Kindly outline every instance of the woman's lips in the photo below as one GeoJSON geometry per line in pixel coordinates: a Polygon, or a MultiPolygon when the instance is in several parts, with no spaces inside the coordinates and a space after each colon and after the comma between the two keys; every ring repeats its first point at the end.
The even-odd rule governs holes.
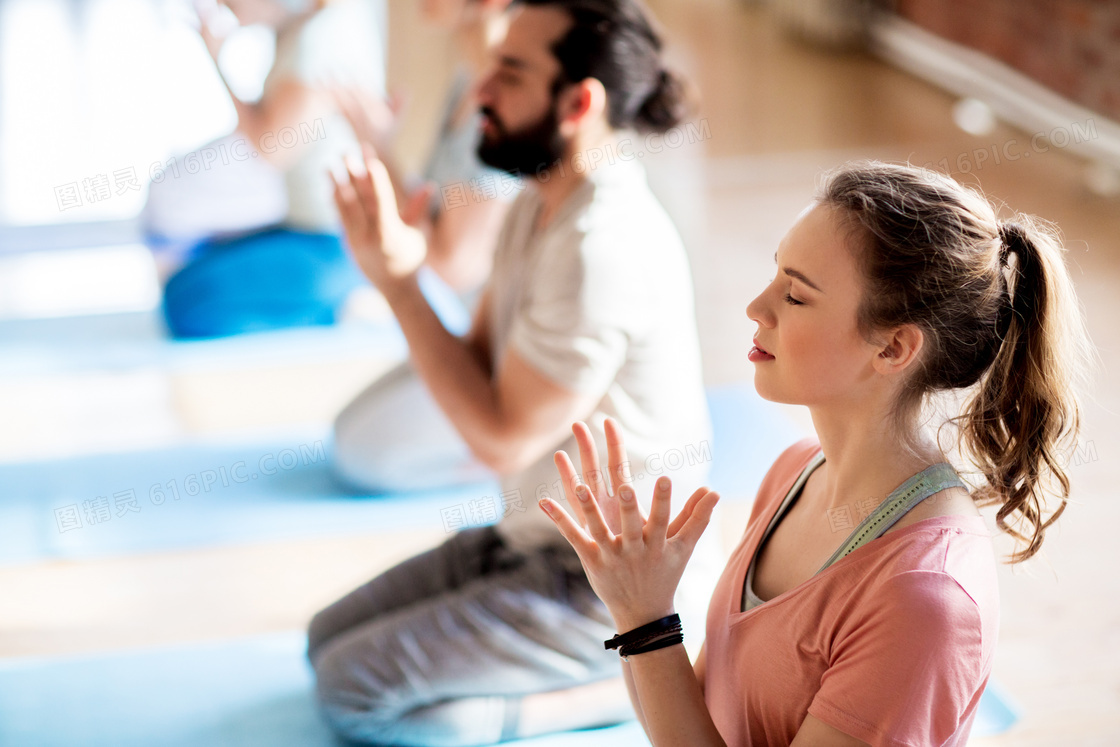
{"type": "Polygon", "coordinates": [[[753,362],[761,362],[763,361],[774,360],[774,356],[758,345],[757,340],[752,340],[754,347],[752,347],[748,354],[748,359],[753,362]]]}

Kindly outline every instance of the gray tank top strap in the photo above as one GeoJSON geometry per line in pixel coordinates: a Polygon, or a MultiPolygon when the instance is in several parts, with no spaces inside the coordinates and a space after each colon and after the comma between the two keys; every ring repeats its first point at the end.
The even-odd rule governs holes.
{"type": "Polygon", "coordinates": [[[824,451],[818,451],[810,460],[809,464],[805,467],[789,490],[768,524],[749,564],[742,592],[741,610],[745,612],[763,603],[753,590],[754,577],[758,551],[788,510],[813,471],[824,461],[824,451]]]}
{"type": "MultiPolygon", "coordinates": [[[[951,464],[941,461],[914,475],[897,488],[857,526],[836,551],[818,571],[822,571],[860,547],[881,536],[911,509],[927,497],[950,487],[967,488],[951,464]]],[[[765,541],[784,515],[813,470],[824,460],[823,452],[818,452],[811,460],[789,491],[765,530],[759,545],[765,541]]],[[[753,591],[753,581],[758,551],[756,547],[756,553],[749,564],[742,592],[741,610],[745,612],[764,603],[753,591]]]]}
{"type": "Polygon", "coordinates": [[[912,508],[929,496],[951,487],[967,488],[951,464],[941,461],[914,475],[894,491],[858,525],[848,538],[819,570],[823,570],[860,547],[881,536],[912,508]]]}

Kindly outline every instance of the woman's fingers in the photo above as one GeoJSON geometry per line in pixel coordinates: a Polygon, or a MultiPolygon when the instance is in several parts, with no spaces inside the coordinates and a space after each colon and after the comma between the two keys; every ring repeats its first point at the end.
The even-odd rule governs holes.
{"type": "Polygon", "coordinates": [[[594,541],[588,535],[572,518],[561,505],[550,498],[542,498],[539,502],[539,507],[553,520],[561,534],[573,547],[582,559],[597,549],[594,541]]]}
{"type": "Polygon", "coordinates": [[[580,420],[573,424],[572,429],[579,448],[583,480],[591,489],[593,493],[597,498],[601,499],[609,495],[604,476],[600,467],[597,449],[592,435],[587,425],[580,420]]]}
{"type": "Polygon", "coordinates": [[[566,452],[559,450],[554,455],[554,462],[560,475],[566,499],[571,506],[580,525],[587,526],[587,520],[583,510],[583,506],[576,496],[575,488],[581,482],[577,472],[566,452]]]}
{"type": "Polygon", "coordinates": [[[666,540],[669,521],[671,514],[671,500],[672,488],[670,478],[662,476],[656,481],[649,518],[645,528],[646,538],[653,543],[660,543],[666,540]]]}
{"type": "Polygon", "coordinates": [[[620,513],[621,534],[624,547],[633,547],[643,544],[645,520],[641,512],[633,486],[626,484],[618,488],[617,495],[620,513]]]}
{"type": "Polygon", "coordinates": [[[708,491],[698,500],[680,530],[674,535],[674,539],[686,547],[690,554],[708,525],[720,495],[714,491],[708,491]]]}
{"type": "Polygon", "coordinates": [[[595,541],[601,545],[608,545],[614,542],[615,537],[609,528],[600,509],[598,502],[586,484],[582,484],[576,487],[577,500],[580,504],[585,519],[588,532],[595,541]]]}
{"type": "Polygon", "coordinates": [[[576,498],[575,492],[575,488],[580,482],[579,476],[572,462],[566,452],[562,450],[559,450],[554,453],[554,463],[561,477],[561,481],[564,487],[565,495],[569,502],[575,502],[576,498]]]}
{"type": "Polygon", "coordinates": [[[685,505],[673,520],[669,526],[667,532],[667,537],[671,539],[675,537],[682,529],[694,511],[696,507],[705,496],[712,491],[708,487],[704,486],[696,490],[690,497],[685,505]]]}
{"type": "Polygon", "coordinates": [[[630,472],[623,438],[621,429],[613,418],[607,418],[604,423],[604,431],[607,445],[609,474],[612,490],[617,492],[622,485],[632,483],[632,476],[630,472]]]}

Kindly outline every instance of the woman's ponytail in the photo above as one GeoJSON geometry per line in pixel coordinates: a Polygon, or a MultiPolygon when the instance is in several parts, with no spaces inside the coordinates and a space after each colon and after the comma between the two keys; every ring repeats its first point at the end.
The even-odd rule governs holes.
{"type": "Polygon", "coordinates": [[[938,393],[962,393],[967,399],[962,410],[938,427],[937,442],[942,445],[940,427],[953,426],[962,458],[972,462],[978,476],[971,495],[978,504],[997,506],[997,526],[1021,544],[1010,557],[1016,563],[1039,552],[1045,532],[1063,512],[1071,494],[1066,461],[1075,447],[1081,424],[1080,398],[1098,362],[1089,339],[1058,235],[1049,225],[1023,214],[1002,223],[985,196],[933,171],[897,164],[869,162],[847,165],[827,177],[818,199],[843,212],[857,230],[854,243],[865,288],[857,314],[858,327],[870,342],[882,331],[913,323],[925,333],[921,362],[901,388],[892,409],[893,425],[909,449],[908,435],[920,430],[929,406],[939,409],[938,393]]]}
{"type": "Polygon", "coordinates": [[[987,482],[973,495],[981,505],[997,504],[997,526],[1023,544],[1012,554],[1012,562],[1023,561],[1039,551],[1045,532],[1065,510],[1071,490],[1065,464],[1080,429],[1081,413],[1074,383],[1084,375],[1089,344],[1071,280],[1062,259],[1063,249],[1055,233],[1025,215],[1000,223],[999,276],[1004,301],[997,322],[1000,340],[994,360],[959,419],[962,443],[987,482]],[[1048,510],[1046,492],[1056,496],[1057,504],[1048,510]],[[1043,482],[1051,481],[1053,490],[1044,491],[1043,482]]]}

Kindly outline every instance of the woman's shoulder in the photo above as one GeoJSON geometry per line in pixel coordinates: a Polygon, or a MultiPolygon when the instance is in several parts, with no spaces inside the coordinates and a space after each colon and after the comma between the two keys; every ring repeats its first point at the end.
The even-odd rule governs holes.
{"type": "Polygon", "coordinates": [[[757,493],[752,512],[752,519],[781,501],[800,475],[820,452],[820,445],[816,436],[809,436],[799,440],[788,446],[778,455],[762,479],[757,493]]]}
{"type": "Polygon", "coordinates": [[[894,537],[886,534],[881,550],[873,560],[879,571],[866,577],[874,580],[866,589],[877,603],[893,609],[910,609],[917,619],[923,615],[948,616],[979,623],[986,637],[993,636],[998,628],[999,599],[997,562],[990,534],[983,518],[979,516],[944,515],[922,520],[898,532],[894,537]]]}
{"type": "Polygon", "coordinates": [[[785,448],[777,457],[764,478],[764,484],[769,480],[792,483],[817,456],[822,449],[816,436],[806,436],[785,448]]]}

